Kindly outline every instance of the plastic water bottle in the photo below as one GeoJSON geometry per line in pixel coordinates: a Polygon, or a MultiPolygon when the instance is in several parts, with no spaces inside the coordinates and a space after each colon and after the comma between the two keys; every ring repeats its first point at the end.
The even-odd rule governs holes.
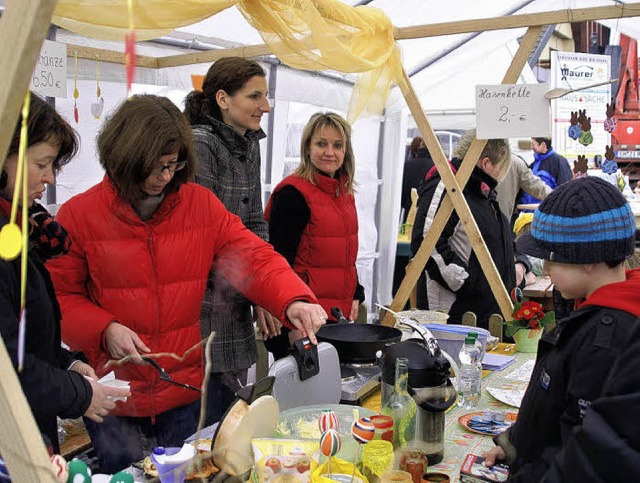
{"type": "Polygon", "coordinates": [[[482,344],[479,339],[479,335],[477,332],[472,331],[468,332],[467,337],[473,337],[474,339],[476,348],[478,349],[480,353],[479,362],[480,369],[482,370],[482,360],[484,356],[484,352],[483,349],[482,344]]]}
{"type": "Polygon", "coordinates": [[[481,379],[482,373],[479,364],[480,352],[476,346],[473,337],[466,337],[464,344],[459,354],[459,358],[461,363],[460,372],[460,379],[458,397],[458,403],[460,407],[467,410],[475,407],[479,404],[481,389],[481,379]]]}

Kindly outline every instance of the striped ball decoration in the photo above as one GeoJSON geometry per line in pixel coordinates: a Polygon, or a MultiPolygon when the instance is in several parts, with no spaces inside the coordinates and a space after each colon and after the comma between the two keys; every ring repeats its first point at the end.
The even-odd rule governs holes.
{"type": "Polygon", "coordinates": [[[588,264],[623,260],[634,253],[635,234],[636,226],[633,213],[625,198],[616,187],[608,182],[593,176],[588,176],[567,182],[557,187],[540,205],[534,214],[530,232],[517,239],[517,247],[526,254],[554,262],[576,264],[588,264]]]}
{"type": "Polygon", "coordinates": [[[355,440],[360,444],[366,444],[372,440],[375,432],[375,428],[370,418],[362,417],[353,422],[351,429],[352,434],[355,440]]]}
{"type": "Polygon", "coordinates": [[[323,433],[330,429],[339,430],[339,422],[337,416],[333,410],[323,410],[318,420],[318,425],[321,432],[323,433]]]}
{"type": "Polygon", "coordinates": [[[341,437],[339,433],[334,429],[329,429],[323,433],[320,440],[320,448],[322,452],[325,456],[329,457],[333,456],[339,452],[341,447],[341,437]]]}

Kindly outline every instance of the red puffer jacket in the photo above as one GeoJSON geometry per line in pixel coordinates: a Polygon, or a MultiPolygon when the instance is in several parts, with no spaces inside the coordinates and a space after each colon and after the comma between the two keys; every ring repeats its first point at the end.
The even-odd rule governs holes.
{"type": "MultiPolygon", "coordinates": [[[[291,175],[282,181],[274,190],[274,194],[286,186],[293,186],[303,195],[310,212],[310,219],[303,232],[297,251],[293,267],[296,272],[311,288],[326,312],[331,315],[331,307],[339,307],[348,318],[357,284],[356,262],[358,249],[358,222],[354,195],[344,192],[343,181],[326,176],[317,175],[315,185],[296,175],[291,175]]],[[[269,221],[271,212],[271,197],[265,209],[265,218],[269,221]]]]}
{"type": "Polygon", "coordinates": [[[317,301],[311,291],[292,271],[284,258],[242,225],[240,219],[226,210],[222,204],[209,190],[192,183],[184,184],[178,192],[168,195],[150,220],[142,221],[127,202],[118,196],[111,181],[106,177],[101,183],[64,203],[56,218],[68,231],[73,241],[70,253],[48,263],[63,315],[62,328],[63,340],[73,348],[84,352],[100,376],[114,368],[118,379],[131,381],[132,396],[124,406],[120,404],[113,414],[125,416],[152,416],[193,401],[199,397],[197,393],[159,381],[158,374],[151,366],[129,363],[103,368],[110,357],[102,345],[103,332],[111,321],[117,321],[132,329],[153,352],[175,354],[184,358],[162,357],[157,359],[174,380],[200,387],[203,377],[201,346],[185,354],[201,340],[199,321],[200,308],[211,264],[243,294],[290,326],[285,315],[286,307],[294,300],[317,301]]]}

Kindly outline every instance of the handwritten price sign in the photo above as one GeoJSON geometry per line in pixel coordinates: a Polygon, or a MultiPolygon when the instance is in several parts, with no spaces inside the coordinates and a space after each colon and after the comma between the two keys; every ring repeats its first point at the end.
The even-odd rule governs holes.
{"type": "Polygon", "coordinates": [[[66,44],[45,40],[37,60],[30,84],[30,89],[38,93],[43,96],[67,98],[67,48],[66,44]]]}
{"type": "Polygon", "coordinates": [[[476,115],[477,137],[483,139],[523,137],[549,137],[551,132],[550,119],[550,102],[543,97],[549,90],[547,84],[535,84],[531,85],[476,85],[476,115]]]}

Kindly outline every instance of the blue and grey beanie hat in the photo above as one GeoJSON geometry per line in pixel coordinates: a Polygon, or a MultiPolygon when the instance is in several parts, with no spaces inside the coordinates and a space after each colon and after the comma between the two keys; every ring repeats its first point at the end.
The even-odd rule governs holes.
{"type": "Polygon", "coordinates": [[[528,255],[556,262],[579,264],[595,263],[625,259],[634,253],[634,244],[636,227],[633,213],[628,203],[616,187],[604,180],[594,177],[585,177],[570,181],[556,188],[540,205],[535,211],[530,232],[519,238],[517,242],[518,248],[528,255]]]}

